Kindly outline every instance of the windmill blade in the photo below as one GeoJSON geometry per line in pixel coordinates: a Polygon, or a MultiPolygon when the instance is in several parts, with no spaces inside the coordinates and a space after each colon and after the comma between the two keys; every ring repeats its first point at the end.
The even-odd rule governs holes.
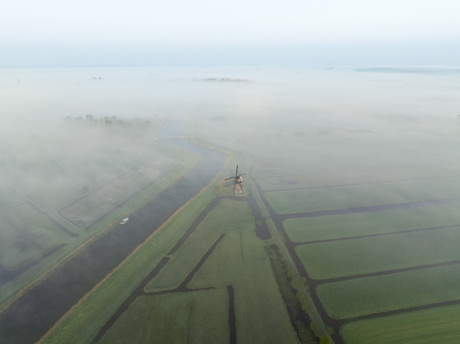
{"type": "Polygon", "coordinates": [[[238,165],[236,165],[236,167],[235,178],[238,174],[238,165]]]}
{"type": "Polygon", "coordinates": [[[238,177],[239,177],[243,175],[246,175],[246,173],[244,173],[239,175],[235,176],[238,177]]]}
{"type": "Polygon", "coordinates": [[[233,196],[235,196],[237,182],[235,178],[235,180],[233,190],[233,196]]]}
{"type": "Polygon", "coordinates": [[[236,179],[234,178],[236,177],[230,177],[225,179],[224,180],[236,179]]]}

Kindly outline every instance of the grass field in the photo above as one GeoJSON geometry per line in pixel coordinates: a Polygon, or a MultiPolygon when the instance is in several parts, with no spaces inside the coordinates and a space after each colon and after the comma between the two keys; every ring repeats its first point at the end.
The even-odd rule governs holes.
{"type": "Polygon", "coordinates": [[[455,227],[435,230],[415,232],[347,240],[296,246],[296,251],[311,278],[320,279],[349,276],[374,272],[405,268],[422,265],[460,260],[460,251],[458,247],[460,243],[460,227],[455,227]]]}
{"type": "Polygon", "coordinates": [[[350,318],[369,314],[382,312],[460,299],[460,265],[455,265],[424,269],[381,276],[355,279],[339,282],[322,284],[317,287],[317,293],[323,305],[329,316],[338,319],[350,318]]]}
{"type": "Polygon", "coordinates": [[[139,296],[128,309],[102,338],[99,343],[103,344],[130,343],[137,344],[146,343],[223,343],[228,343],[229,337],[228,308],[228,296],[225,288],[211,290],[169,294],[154,296],[139,296]]]}
{"type": "Polygon", "coordinates": [[[290,239],[295,242],[302,242],[322,240],[326,240],[395,232],[417,229],[455,225],[460,224],[460,214],[458,211],[458,205],[441,205],[428,207],[400,209],[377,212],[372,212],[348,214],[328,216],[304,218],[296,218],[288,219],[283,222],[283,226],[290,239]]]}
{"type": "Polygon", "coordinates": [[[249,208],[246,203],[223,199],[218,204],[190,236],[161,271],[145,288],[147,292],[178,287],[208,249],[223,232],[238,228],[241,230],[254,230],[254,219],[249,208]]]}
{"type": "Polygon", "coordinates": [[[264,191],[272,191],[308,188],[331,187],[345,185],[373,183],[382,183],[421,179],[440,178],[460,176],[460,165],[446,165],[438,167],[429,166],[421,168],[387,169],[364,171],[324,174],[296,175],[292,175],[260,178],[256,180],[264,191]]]}
{"type": "Polygon", "coordinates": [[[438,343],[455,344],[460,342],[460,324],[458,320],[460,317],[460,305],[447,306],[401,314],[392,316],[349,323],[345,325],[341,328],[340,333],[346,344],[404,344],[408,343],[419,344],[427,344],[438,343]]]}
{"type": "Polygon", "coordinates": [[[297,343],[298,339],[290,322],[286,306],[282,299],[267,255],[260,240],[255,234],[253,228],[247,227],[233,227],[219,244],[188,285],[189,288],[200,288],[214,286],[221,289],[230,284],[234,287],[235,295],[235,308],[237,328],[237,343],[297,343]]]}
{"type": "Polygon", "coordinates": [[[394,204],[434,200],[456,198],[460,198],[460,178],[431,179],[367,185],[345,186],[315,189],[308,189],[287,191],[267,192],[265,196],[275,212],[279,214],[283,214],[300,213],[314,211],[340,209],[367,206],[374,206],[388,204],[394,204]]]}
{"type": "Polygon", "coordinates": [[[43,215],[38,212],[29,205],[25,204],[0,212],[1,231],[0,232],[0,263],[6,270],[15,270],[20,268],[32,260],[40,256],[58,245],[66,242],[70,237],[43,215]]]}

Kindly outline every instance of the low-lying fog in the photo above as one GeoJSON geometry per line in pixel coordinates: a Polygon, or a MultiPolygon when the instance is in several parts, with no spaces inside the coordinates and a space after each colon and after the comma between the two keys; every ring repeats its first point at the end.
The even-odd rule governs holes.
{"type": "Polygon", "coordinates": [[[184,120],[183,136],[204,140],[222,148],[246,152],[263,162],[259,169],[290,168],[299,158],[312,163],[304,173],[340,172],[342,168],[350,171],[371,168],[376,154],[383,158],[378,163],[382,165],[393,160],[396,168],[455,163],[460,125],[460,69],[436,67],[373,68],[369,67],[329,68],[246,66],[154,67],[35,69],[0,69],[0,174],[3,193],[1,209],[8,206],[7,188],[28,189],[35,199],[47,199],[43,210],[48,211],[58,204],[51,201],[69,184],[85,190],[118,174],[115,165],[106,176],[111,154],[120,154],[120,147],[132,150],[151,141],[164,119],[184,120]],[[322,141],[301,141],[306,137],[323,137],[322,141]],[[104,175],[96,173],[99,164],[104,165],[104,175]],[[294,137],[297,141],[276,141],[280,138],[294,137]],[[106,124],[106,118],[114,122],[112,126],[106,124]],[[125,127],[118,125],[117,121],[124,121],[125,127]],[[270,157],[279,157],[267,163],[270,157]]]}

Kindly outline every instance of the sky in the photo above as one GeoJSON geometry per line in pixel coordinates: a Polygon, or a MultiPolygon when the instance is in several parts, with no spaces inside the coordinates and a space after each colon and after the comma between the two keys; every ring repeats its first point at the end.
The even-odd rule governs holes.
{"type": "Polygon", "coordinates": [[[0,0],[0,67],[64,66],[178,64],[268,64],[272,63],[289,64],[425,64],[460,65],[460,19],[460,2],[453,0],[401,0],[371,1],[354,0],[342,1],[335,0],[313,1],[309,0],[261,1],[171,0],[167,1],[125,0],[81,0],[77,1],[61,0],[0,0]]]}

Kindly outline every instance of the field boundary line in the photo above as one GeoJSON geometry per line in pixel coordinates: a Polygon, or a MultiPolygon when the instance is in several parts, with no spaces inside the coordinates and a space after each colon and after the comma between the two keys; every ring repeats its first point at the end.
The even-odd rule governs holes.
{"type": "MultiPolygon", "coordinates": [[[[222,171],[220,171],[208,184],[182,206],[172,215],[142,243],[137,246],[126,258],[95,286],[87,293],[49,329],[36,344],[42,343],[58,326],[62,324],[67,317],[72,313],[98,289],[114,274],[121,268],[146,244],[160,231],[170,224],[170,222],[192,202],[213,184],[217,179],[222,171]]],[[[195,166],[198,160],[192,166],[177,177],[170,183],[163,188],[165,188],[172,184],[185,174],[190,169],[195,166]]],[[[224,169],[228,164],[233,156],[230,152],[224,152],[227,156],[227,160],[224,165],[224,169]]],[[[88,240],[89,241],[101,233],[100,232],[88,240]]],[[[103,230],[105,232],[113,223],[103,230]]],[[[142,205],[140,205],[135,208],[136,209],[142,205]]],[[[114,221],[115,223],[118,219],[114,221]]]]}

